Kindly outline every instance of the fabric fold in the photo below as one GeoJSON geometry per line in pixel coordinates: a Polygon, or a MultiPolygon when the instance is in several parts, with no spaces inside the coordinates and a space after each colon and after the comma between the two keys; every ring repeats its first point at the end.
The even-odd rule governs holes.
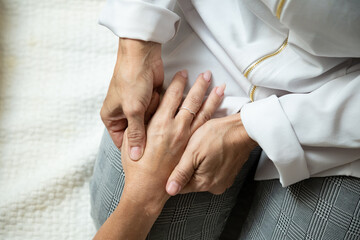
{"type": "Polygon", "coordinates": [[[249,136],[259,144],[267,155],[273,162],[278,171],[281,184],[285,187],[299,181],[310,177],[309,171],[307,165],[304,152],[291,125],[282,108],[277,97],[274,95],[267,98],[251,103],[244,106],[241,111],[241,117],[245,128],[249,136]]]}
{"type": "Polygon", "coordinates": [[[104,7],[100,16],[99,23],[112,31],[116,35],[119,37],[137,39],[145,41],[151,41],[161,43],[165,43],[174,37],[178,29],[180,22],[180,17],[170,10],[165,7],[139,0],[124,0],[120,1],[116,0],[108,0],[104,7]]]}

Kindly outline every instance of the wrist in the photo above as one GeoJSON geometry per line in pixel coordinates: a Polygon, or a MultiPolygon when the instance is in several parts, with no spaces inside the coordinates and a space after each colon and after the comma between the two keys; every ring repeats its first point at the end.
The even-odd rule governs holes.
{"type": "Polygon", "coordinates": [[[140,183],[125,183],[125,184],[121,201],[125,201],[133,207],[137,207],[143,211],[148,216],[159,216],[166,202],[170,196],[166,193],[164,184],[160,185],[156,184],[155,180],[147,180],[140,183]],[[146,183],[152,183],[150,185],[146,183]]]}
{"type": "Polygon", "coordinates": [[[247,145],[251,152],[256,146],[257,148],[258,144],[258,143],[251,138],[250,137],[247,132],[244,125],[243,124],[240,113],[237,114],[239,119],[240,119],[241,127],[241,132],[246,145],[247,145]]]}
{"type": "Polygon", "coordinates": [[[235,123],[234,125],[236,129],[234,130],[236,137],[237,144],[241,144],[247,146],[247,150],[248,149],[250,153],[254,148],[258,146],[258,143],[252,139],[251,139],[246,130],[243,124],[240,113],[236,113],[238,114],[233,115],[235,123]]]}
{"type": "Polygon", "coordinates": [[[159,43],[154,42],[150,41],[144,41],[136,39],[120,38],[119,37],[118,54],[118,58],[122,56],[132,57],[133,58],[143,58],[144,56],[154,58],[161,58],[161,44],[159,43]]]}

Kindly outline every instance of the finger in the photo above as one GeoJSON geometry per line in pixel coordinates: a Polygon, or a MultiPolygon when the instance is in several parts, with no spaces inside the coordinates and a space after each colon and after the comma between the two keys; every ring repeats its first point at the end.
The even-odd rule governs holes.
{"type": "MultiPolygon", "coordinates": [[[[125,130],[123,136],[123,140],[122,145],[120,149],[120,150],[122,154],[126,152],[127,150],[128,149],[129,149],[128,143],[127,130],[125,130]]],[[[121,161],[125,161],[123,160],[128,158],[126,158],[125,157],[121,159],[121,161]]]]}
{"type": "Polygon", "coordinates": [[[213,89],[208,97],[201,107],[197,115],[193,121],[191,127],[191,134],[192,134],[202,125],[209,120],[221,103],[222,100],[224,95],[224,91],[226,86],[225,84],[222,85],[213,89]]]}
{"type": "Polygon", "coordinates": [[[203,174],[200,174],[196,173],[200,171],[199,170],[198,168],[196,171],[189,182],[188,182],[186,186],[184,186],[180,192],[180,193],[185,194],[183,193],[198,192],[203,192],[208,191],[211,189],[212,185],[212,180],[214,177],[214,176],[202,173],[203,174]]]}
{"type": "Polygon", "coordinates": [[[158,106],[160,97],[158,92],[154,91],[152,95],[152,97],[150,103],[146,112],[145,113],[145,125],[150,120],[152,116],[155,112],[158,106]]]}
{"type": "Polygon", "coordinates": [[[140,115],[135,115],[128,118],[127,138],[129,146],[129,157],[133,160],[138,160],[142,157],[143,151],[145,147],[145,143],[146,139],[144,121],[144,114],[140,115]]]}
{"type": "Polygon", "coordinates": [[[186,70],[183,70],[177,73],[176,73],[171,83],[167,89],[165,93],[158,109],[158,111],[162,114],[171,115],[169,116],[174,117],[177,110],[182,100],[183,94],[187,79],[188,74],[186,70]]]}
{"type": "Polygon", "coordinates": [[[210,84],[211,76],[211,72],[209,71],[204,72],[206,73],[200,74],[192,88],[190,90],[182,105],[182,108],[180,108],[176,118],[180,119],[186,125],[190,125],[194,117],[195,113],[197,113],[202,105],[205,94],[210,84]]]}
{"type": "Polygon", "coordinates": [[[214,185],[213,180],[215,177],[214,173],[208,172],[204,172],[203,170],[205,169],[201,169],[200,170],[201,166],[198,166],[191,179],[187,184],[187,185],[182,188],[181,193],[198,192],[202,192],[209,191],[213,186],[214,185]]]}
{"type": "Polygon", "coordinates": [[[174,196],[179,193],[184,186],[190,181],[195,170],[193,162],[192,153],[191,155],[190,151],[185,151],[181,159],[178,164],[173,171],[168,179],[166,186],[166,190],[169,195],[174,196]]]}
{"type": "Polygon", "coordinates": [[[127,121],[125,116],[122,112],[122,111],[121,107],[118,107],[115,111],[111,110],[113,108],[109,108],[109,104],[107,100],[105,98],[105,100],[102,107],[100,112],[101,120],[102,120],[112,139],[115,145],[120,149],[122,142],[123,134],[127,126],[127,121]]]}
{"type": "Polygon", "coordinates": [[[178,193],[183,194],[194,192],[199,192],[198,189],[196,182],[192,179],[188,182],[188,184],[183,187],[180,191],[180,192],[178,193]]]}
{"type": "Polygon", "coordinates": [[[124,132],[127,126],[127,122],[125,121],[120,124],[124,126],[122,130],[116,131],[112,131],[112,130],[108,128],[109,135],[110,135],[116,147],[119,149],[121,148],[123,139],[124,132]]]}
{"type": "Polygon", "coordinates": [[[108,119],[102,118],[103,121],[115,145],[120,149],[122,142],[124,132],[127,127],[127,122],[126,118],[114,119],[108,119]]]}

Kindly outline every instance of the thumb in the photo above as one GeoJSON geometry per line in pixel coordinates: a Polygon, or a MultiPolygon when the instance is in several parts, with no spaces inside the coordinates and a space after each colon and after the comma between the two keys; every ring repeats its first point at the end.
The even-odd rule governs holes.
{"type": "Polygon", "coordinates": [[[129,147],[129,155],[131,159],[136,161],[140,159],[142,157],[145,146],[146,138],[144,122],[144,117],[142,116],[143,117],[138,117],[128,118],[127,138],[129,147]]]}
{"type": "Polygon", "coordinates": [[[180,161],[173,171],[168,179],[166,187],[166,190],[169,195],[174,196],[180,192],[181,190],[191,179],[195,170],[191,155],[190,154],[186,154],[187,152],[186,150],[180,161]]]}

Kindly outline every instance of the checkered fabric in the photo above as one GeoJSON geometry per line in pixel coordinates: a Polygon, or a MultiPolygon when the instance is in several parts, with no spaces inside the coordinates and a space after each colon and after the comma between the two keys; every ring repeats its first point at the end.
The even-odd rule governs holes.
{"type": "MultiPolygon", "coordinates": [[[[201,239],[205,240],[218,239],[225,225],[227,219],[232,209],[236,202],[238,193],[247,174],[257,163],[261,150],[259,148],[253,151],[249,159],[236,179],[232,187],[224,193],[220,195],[214,195],[207,192],[185,194],[176,196],[169,199],[159,217],[152,228],[147,239],[167,240],[190,239],[192,240],[201,239]]],[[[121,163],[121,154],[112,141],[108,133],[105,131],[95,165],[93,177],[90,184],[92,209],[91,214],[97,228],[99,228],[116,208],[120,199],[124,185],[124,172],[121,163]]]]}
{"type": "Polygon", "coordinates": [[[349,177],[340,177],[312,178],[290,186],[286,188],[282,188],[278,180],[262,181],[257,184],[257,188],[250,211],[242,231],[241,239],[251,240],[254,239],[304,239],[313,240],[334,239],[338,240],[342,239],[355,240],[360,240],[360,179],[349,177]]]}

